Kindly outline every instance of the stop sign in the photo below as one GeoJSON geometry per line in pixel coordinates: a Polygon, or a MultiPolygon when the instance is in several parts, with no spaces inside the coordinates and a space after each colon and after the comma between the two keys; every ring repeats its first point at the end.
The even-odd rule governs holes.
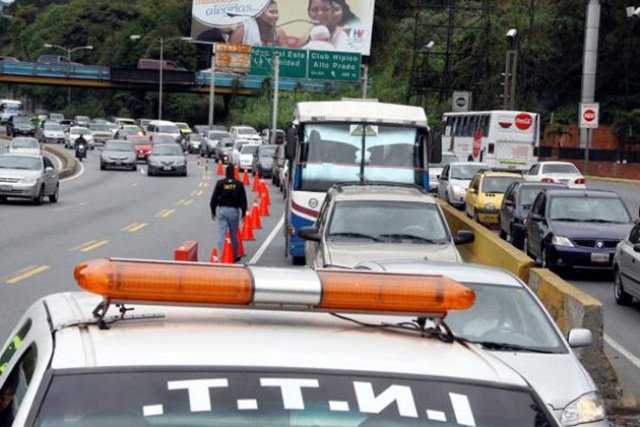
{"type": "Polygon", "coordinates": [[[589,108],[585,110],[583,114],[584,120],[589,123],[594,121],[596,117],[596,114],[594,110],[589,108]]]}

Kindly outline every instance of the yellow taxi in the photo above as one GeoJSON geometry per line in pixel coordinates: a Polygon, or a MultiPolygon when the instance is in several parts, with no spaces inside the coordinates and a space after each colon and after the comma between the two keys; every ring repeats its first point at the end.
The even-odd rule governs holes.
{"type": "Polygon", "coordinates": [[[497,225],[499,222],[499,212],[505,191],[512,182],[525,180],[521,174],[512,172],[501,172],[489,170],[486,170],[477,172],[470,184],[466,195],[465,204],[465,211],[468,216],[478,222],[485,225],[497,225]]]}
{"type": "Polygon", "coordinates": [[[176,126],[178,126],[179,129],[182,137],[184,138],[185,137],[193,132],[189,125],[187,123],[183,122],[175,122],[176,126]]]}

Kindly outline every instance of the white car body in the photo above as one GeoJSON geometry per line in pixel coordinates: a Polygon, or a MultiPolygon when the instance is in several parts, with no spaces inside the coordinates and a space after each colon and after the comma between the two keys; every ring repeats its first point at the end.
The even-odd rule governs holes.
{"type": "Polygon", "coordinates": [[[174,122],[162,120],[155,120],[150,122],[147,126],[147,133],[145,134],[152,136],[156,134],[167,134],[172,136],[175,140],[175,142],[181,142],[182,138],[182,135],[178,126],[174,122]]]}
{"type": "Polygon", "coordinates": [[[43,142],[64,143],[65,139],[65,134],[64,129],[59,123],[55,122],[50,122],[52,123],[45,122],[43,126],[42,135],[43,142]]]}
{"type": "Polygon", "coordinates": [[[438,180],[441,173],[443,169],[447,164],[460,161],[454,153],[450,152],[442,152],[442,160],[440,163],[436,164],[429,163],[429,192],[438,192],[438,180]]]}
{"type": "Polygon", "coordinates": [[[87,141],[87,144],[90,149],[95,149],[95,142],[91,131],[87,127],[74,126],[69,129],[65,146],[68,148],[74,148],[76,139],[82,134],[84,139],[87,141]]]}
{"type": "Polygon", "coordinates": [[[255,150],[259,147],[259,144],[251,143],[243,145],[238,154],[236,163],[239,167],[241,171],[244,170],[251,171],[252,167],[255,150]],[[250,146],[252,148],[246,148],[250,146]]]}
{"type": "Polygon", "coordinates": [[[459,167],[464,168],[468,168],[471,170],[478,170],[484,168],[488,169],[489,165],[475,162],[453,162],[443,168],[438,179],[438,186],[437,191],[439,199],[446,201],[453,206],[459,209],[464,208],[467,190],[469,186],[473,175],[465,176],[465,180],[455,176],[455,172],[459,167]]]}
{"type": "Polygon", "coordinates": [[[27,154],[40,155],[42,152],[41,146],[37,139],[32,137],[16,137],[11,140],[9,144],[8,151],[9,153],[18,154],[27,154]]]}
{"type": "Polygon", "coordinates": [[[240,162],[241,150],[244,145],[256,145],[255,141],[247,139],[236,139],[234,143],[233,149],[231,150],[230,157],[230,162],[239,166],[240,166],[240,162]]]}
{"type": "Polygon", "coordinates": [[[253,141],[256,143],[262,143],[262,138],[254,128],[249,126],[232,126],[229,130],[229,132],[234,139],[238,139],[249,140],[253,141]]]}
{"type": "Polygon", "coordinates": [[[586,179],[580,172],[573,163],[557,161],[536,162],[523,176],[526,181],[537,182],[547,182],[567,185],[569,188],[586,189],[586,179]]]}

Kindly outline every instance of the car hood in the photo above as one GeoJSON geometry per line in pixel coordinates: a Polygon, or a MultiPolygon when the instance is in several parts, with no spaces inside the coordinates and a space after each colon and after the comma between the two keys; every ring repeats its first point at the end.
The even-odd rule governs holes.
{"type": "Polygon", "coordinates": [[[551,228],[554,234],[561,235],[573,239],[616,239],[621,240],[625,238],[628,234],[633,225],[632,223],[622,224],[605,223],[575,222],[550,221],[551,228]]]}
{"type": "Polygon", "coordinates": [[[456,248],[452,243],[439,245],[410,243],[400,243],[356,241],[342,241],[328,240],[327,245],[328,253],[327,262],[331,264],[339,266],[352,267],[361,262],[371,260],[389,260],[393,259],[412,260],[423,260],[440,261],[461,262],[461,258],[456,248]]]}
{"type": "Polygon", "coordinates": [[[46,130],[42,133],[46,136],[44,137],[64,137],[64,131],[60,130],[61,131],[50,130],[46,130]]]}
{"type": "Polygon", "coordinates": [[[517,352],[489,351],[495,356],[520,373],[538,392],[543,400],[555,410],[561,410],[578,397],[585,393],[596,390],[595,386],[582,367],[571,353],[563,354],[546,354],[517,352]]]}
{"type": "Polygon", "coordinates": [[[134,158],[137,154],[135,152],[113,151],[103,151],[101,155],[105,158],[124,159],[134,158]]]}
{"type": "Polygon", "coordinates": [[[469,187],[471,180],[454,179],[450,179],[449,181],[452,186],[455,185],[460,186],[466,189],[467,188],[469,187]]]}
{"type": "Polygon", "coordinates": [[[163,162],[177,162],[183,160],[185,160],[185,158],[181,156],[171,156],[153,155],[155,156],[150,156],[149,159],[150,161],[163,162]]]}
{"type": "Polygon", "coordinates": [[[0,169],[0,178],[7,178],[20,179],[28,177],[37,177],[41,175],[41,171],[26,170],[14,169],[0,169]]]}

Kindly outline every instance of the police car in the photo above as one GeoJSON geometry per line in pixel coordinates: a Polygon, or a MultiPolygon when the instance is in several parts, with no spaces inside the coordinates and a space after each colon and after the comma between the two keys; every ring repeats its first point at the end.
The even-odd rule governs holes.
{"type": "Polygon", "coordinates": [[[506,364],[476,346],[454,340],[443,319],[449,310],[466,310],[474,304],[475,292],[447,277],[340,270],[300,270],[247,266],[113,259],[98,259],[79,264],[73,273],[79,286],[91,293],[57,293],[41,299],[28,309],[3,347],[0,356],[0,393],[16,390],[9,407],[14,426],[258,426],[558,426],[556,420],[530,385],[506,364]]]}

